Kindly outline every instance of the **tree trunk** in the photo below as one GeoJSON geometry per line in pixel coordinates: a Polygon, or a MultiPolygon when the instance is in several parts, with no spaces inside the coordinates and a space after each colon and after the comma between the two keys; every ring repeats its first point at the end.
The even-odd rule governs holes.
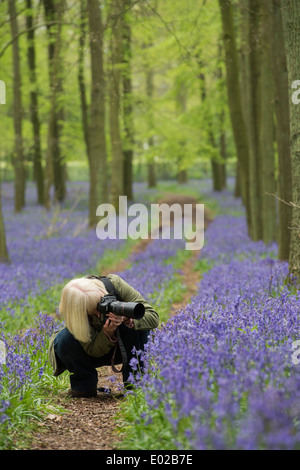
{"type": "Polygon", "coordinates": [[[243,113],[239,81],[239,68],[232,11],[232,5],[230,1],[224,0],[219,0],[221,11],[225,55],[226,75],[226,79],[228,95],[228,101],[232,126],[234,139],[236,147],[240,174],[240,185],[243,203],[246,209],[248,228],[251,226],[249,202],[249,172],[249,152],[247,131],[243,113]]]}
{"type": "Polygon", "coordinates": [[[226,137],[224,125],[224,112],[222,112],[220,117],[221,121],[221,125],[220,144],[220,152],[222,160],[222,164],[219,164],[219,169],[221,182],[222,190],[226,189],[227,184],[226,171],[226,160],[227,156],[226,143],[226,137]]]}
{"type": "Polygon", "coordinates": [[[111,202],[115,208],[117,213],[119,208],[119,196],[124,195],[124,164],[120,126],[120,86],[121,74],[122,52],[122,37],[121,20],[122,4],[121,0],[111,0],[110,7],[110,16],[112,21],[111,40],[110,44],[111,58],[109,96],[110,101],[109,112],[109,117],[111,144],[111,163],[112,167],[111,178],[111,202]]]}
{"type": "Polygon", "coordinates": [[[62,19],[64,8],[64,0],[44,0],[45,18],[46,18],[49,44],[48,49],[49,69],[50,97],[51,107],[49,117],[48,138],[47,159],[46,164],[48,167],[46,172],[47,176],[45,191],[45,203],[49,206],[49,193],[51,184],[53,179],[55,194],[55,200],[61,202],[64,200],[66,192],[65,183],[65,172],[61,154],[60,141],[63,117],[63,108],[61,103],[59,103],[59,99],[62,93],[62,61],[61,57],[62,43],[62,19]],[[59,23],[56,25],[51,24],[55,21],[59,23]]]}
{"type": "Polygon", "coordinates": [[[5,228],[2,210],[2,206],[1,187],[1,183],[0,186],[0,263],[7,263],[10,261],[9,258],[6,241],[5,228]]]}
{"type": "MultiPolygon", "coordinates": [[[[221,111],[219,120],[220,124],[220,138],[216,139],[213,130],[214,128],[211,115],[207,109],[207,115],[206,119],[207,123],[207,131],[209,138],[210,144],[216,155],[211,157],[211,170],[213,186],[213,191],[221,191],[225,188],[226,184],[225,160],[226,156],[225,131],[224,126],[224,110],[221,111]],[[222,163],[218,157],[218,151],[222,159],[222,163]],[[220,142],[220,147],[218,148],[217,139],[220,142]]],[[[205,103],[207,98],[206,83],[206,76],[204,70],[205,66],[198,53],[197,59],[198,65],[200,70],[199,71],[198,77],[200,81],[200,91],[201,99],[203,104],[205,103]]],[[[216,75],[219,80],[223,74],[219,68],[216,75]]]]}
{"type": "MultiPolygon", "coordinates": [[[[133,157],[134,135],[133,110],[132,105],[132,89],[131,66],[132,55],[131,48],[131,28],[127,12],[123,16],[122,30],[123,32],[123,72],[122,76],[123,82],[123,117],[125,138],[123,144],[124,166],[124,193],[128,198],[129,200],[133,200],[133,157]]],[[[132,4],[132,0],[123,0],[123,9],[128,10],[132,4]]]]}
{"type": "MultiPolygon", "coordinates": [[[[155,163],[153,162],[151,162],[147,164],[148,178],[148,188],[152,188],[156,187],[156,180],[155,163]]],[[[154,144],[150,144],[148,145],[152,145],[154,144]]]]}
{"type": "Polygon", "coordinates": [[[188,182],[188,175],[186,169],[184,169],[180,170],[177,174],[177,182],[180,184],[184,184],[188,182]]]}
{"type": "MultiPolygon", "coordinates": [[[[291,156],[292,178],[292,201],[295,206],[292,211],[290,255],[289,262],[290,275],[294,277],[298,284],[300,283],[300,133],[299,129],[300,117],[300,105],[292,102],[289,107],[290,111],[290,142],[291,156]]],[[[300,3],[296,0],[285,0],[282,3],[282,13],[286,55],[287,56],[288,76],[289,90],[292,90],[292,85],[295,80],[299,79],[300,61],[300,3]]]]}
{"type": "Polygon", "coordinates": [[[89,224],[92,228],[97,222],[96,210],[98,206],[103,203],[107,203],[107,172],[106,149],[105,122],[105,82],[103,66],[103,30],[101,9],[98,0],[88,0],[87,5],[89,25],[91,60],[91,73],[92,77],[91,92],[90,119],[89,128],[90,174],[89,213],[89,224]]]}
{"type": "Polygon", "coordinates": [[[213,181],[213,190],[216,191],[223,191],[224,189],[224,165],[221,164],[217,162],[212,159],[211,162],[213,181]]]}
{"type": "Polygon", "coordinates": [[[27,10],[26,23],[28,44],[27,55],[30,81],[31,85],[30,100],[30,112],[33,131],[34,143],[33,163],[34,179],[36,183],[37,191],[37,200],[38,204],[44,204],[44,178],[42,164],[40,129],[40,123],[38,111],[38,97],[37,88],[36,67],[35,44],[33,24],[33,9],[31,0],[27,0],[26,4],[27,10]]]}
{"type": "Polygon", "coordinates": [[[237,160],[236,166],[235,173],[236,171],[235,184],[234,193],[234,197],[238,198],[241,197],[240,179],[239,163],[237,160]]]}
{"type": "Polygon", "coordinates": [[[15,0],[8,0],[8,10],[10,21],[11,34],[12,38],[15,38],[12,44],[13,60],[13,114],[15,137],[15,148],[13,158],[13,164],[15,176],[14,185],[14,207],[16,212],[20,212],[25,205],[25,177],[24,158],[23,147],[22,124],[22,107],[21,84],[20,59],[19,54],[19,43],[18,36],[19,32],[15,2],[15,0]]]}
{"type": "Polygon", "coordinates": [[[271,43],[270,39],[271,19],[272,10],[270,10],[270,4],[269,0],[263,0],[261,3],[261,12],[260,35],[261,39],[260,56],[260,67],[261,71],[258,86],[259,90],[258,95],[258,137],[259,157],[261,160],[261,175],[260,182],[262,233],[262,239],[266,243],[276,240],[278,231],[277,220],[276,202],[273,196],[276,190],[275,175],[274,126],[274,86],[271,63],[271,43]]]}
{"type": "MultiPolygon", "coordinates": [[[[156,175],[155,164],[152,150],[154,146],[154,140],[152,134],[148,139],[148,144],[150,151],[150,158],[148,159],[147,168],[148,171],[147,176],[148,188],[156,187],[156,175]]],[[[154,74],[152,69],[148,69],[146,72],[146,93],[149,104],[152,99],[154,91],[154,74]]],[[[151,109],[147,114],[148,118],[148,131],[153,129],[153,114],[151,109]]]]}
{"type": "Polygon", "coordinates": [[[277,123],[276,130],[276,134],[278,158],[278,177],[277,190],[280,201],[278,206],[279,226],[278,234],[279,252],[278,256],[280,260],[289,260],[292,210],[291,206],[287,204],[292,200],[292,177],[290,151],[290,143],[289,86],[287,72],[286,54],[284,41],[281,8],[281,4],[280,0],[273,0],[272,7],[270,36],[269,41],[272,45],[271,50],[271,60],[274,86],[276,119],[277,123]]]}
{"type": "MultiPolygon", "coordinates": [[[[188,180],[188,176],[186,168],[182,167],[185,166],[184,162],[186,150],[186,140],[184,136],[179,140],[179,149],[177,157],[177,169],[178,167],[177,176],[177,182],[180,184],[185,184],[188,180]]],[[[179,78],[175,86],[176,91],[177,89],[176,98],[176,106],[177,112],[179,116],[185,113],[187,108],[187,89],[185,84],[183,80],[179,78]]]]}
{"type": "MultiPolygon", "coordinates": [[[[218,173],[219,184],[220,190],[224,190],[226,187],[226,160],[227,156],[226,145],[225,120],[225,113],[224,108],[219,111],[220,134],[219,140],[220,150],[220,154],[222,161],[217,163],[218,167],[217,173],[218,173]]],[[[223,75],[222,68],[219,66],[217,70],[217,77],[221,82],[223,88],[224,88],[223,81],[223,75]]],[[[220,55],[222,52],[222,48],[223,47],[219,46],[220,55]]]]}
{"type": "Polygon", "coordinates": [[[90,165],[89,133],[88,105],[86,98],[86,91],[84,75],[84,51],[86,36],[86,17],[87,9],[86,0],[80,0],[80,33],[79,37],[78,60],[78,80],[80,96],[81,108],[82,122],[84,138],[88,160],[90,165]]]}
{"type": "Polygon", "coordinates": [[[259,139],[260,119],[259,108],[260,102],[259,85],[261,82],[261,31],[260,27],[261,23],[261,0],[249,0],[249,71],[250,78],[249,82],[250,88],[250,111],[248,133],[249,131],[249,197],[251,217],[251,236],[254,241],[261,240],[263,236],[261,206],[262,202],[261,197],[261,175],[262,169],[261,167],[262,157],[260,153],[259,139]]]}

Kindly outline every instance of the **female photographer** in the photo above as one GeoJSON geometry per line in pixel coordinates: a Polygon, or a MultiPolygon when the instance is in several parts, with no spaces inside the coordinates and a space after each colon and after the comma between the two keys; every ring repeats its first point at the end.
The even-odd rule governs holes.
{"type": "MultiPolygon", "coordinates": [[[[90,276],[74,279],[67,283],[62,291],[59,310],[65,320],[65,327],[51,337],[49,348],[49,360],[54,370],[54,375],[57,376],[67,369],[70,373],[71,390],[68,395],[72,397],[92,397],[97,395],[97,386],[98,376],[96,368],[103,366],[123,363],[122,371],[124,387],[128,387],[128,379],[131,372],[130,361],[133,356],[132,350],[143,350],[148,338],[150,330],[155,329],[159,323],[159,318],[157,313],[151,305],[143,298],[141,294],[116,274],[110,274],[105,278],[90,276]],[[96,307],[107,293],[114,295],[123,302],[136,302],[144,304],[144,314],[141,319],[129,318],[108,311],[105,322],[101,321],[100,314],[96,307]]],[[[144,364],[140,363],[141,369],[144,364]]]]}

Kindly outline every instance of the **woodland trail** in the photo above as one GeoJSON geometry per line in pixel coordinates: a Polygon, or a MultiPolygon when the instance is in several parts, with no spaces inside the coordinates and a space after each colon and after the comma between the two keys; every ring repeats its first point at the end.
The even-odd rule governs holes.
{"type": "MultiPolygon", "coordinates": [[[[30,449],[34,450],[117,450],[120,439],[116,432],[115,417],[118,412],[121,398],[114,397],[122,387],[122,375],[114,373],[109,366],[98,369],[98,387],[109,387],[114,394],[99,393],[97,397],[89,398],[66,399],[65,396],[57,396],[57,403],[68,411],[63,414],[48,414],[40,424],[40,432],[35,432],[30,449]],[[115,382],[111,383],[110,378],[115,375],[115,382]]],[[[182,283],[187,287],[180,302],[171,305],[170,315],[174,315],[177,311],[186,306],[190,299],[195,293],[202,274],[198,271],[194,271],[193,266],[199,255],[199,251],[195,250],[181,268],[182,283]]],[[[103,272],[104,276],[110,272],[120,272],[126,269],[128,262],[123,260],[107,272],[103,272]]],[[[134,249],[134,252],[144,251],[147,245],[153,241],[149,238],[138,243],[134,249]]],[[[205,220],[205,228],[207,228],[211,218],[206,213],[205,220]]],[[[187,198],[183,198],[183,203],[187,202],[187,198]]]]}

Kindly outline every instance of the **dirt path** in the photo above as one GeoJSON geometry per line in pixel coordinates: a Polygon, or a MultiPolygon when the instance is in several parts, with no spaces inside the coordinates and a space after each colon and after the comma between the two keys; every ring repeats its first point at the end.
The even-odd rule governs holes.
{"type": "MultiPolygon", "coordinates": [[[[49,414],[40,425],[40,432],[35,433],[31,450],[114,450],[118,448],[118,437],[115,431],[115,417],[118,411],[121,398],[115,398],[110,395],[103,393],[94,398],[67,399],[63,396],[58,398],[57,402],[69,412],[61,415],[49,414]]],[[[183,282],[186,286],[186,293],[180,302],[172,305],[170,315],[174,314],[186,305],[190,298],[197,292],[197,284],[200,280],[200,273],[192,269],[200,252],[195,250],[182,268],[182,274],[183,282]]],[[[98,386],[110,387],[114,393],[118,392],[122,384],[121,374],[114,374],[110,367],[102,367],[98,372],[98,386]],[[115,383],[109,379],[114,375],[115,383]]],[[[110,272],[120,272],[127,268],[127,261],[123,260],[107,272],[103,272],[104,276],[110,272]]],[[[151,238],[142,241],[134,248],[134,252],[144,251],[151,238]]],[[[172,195],[163,201],[170,204],[178,201],[178,195],[172,195]]],[[[205,224],[205,229],[210,221],[210,217],[206,213],[205,224]]],[[[191,202],[184,197],[180,202],[184,203],[191,202]]]]}
{"type": "MultiPolygon", "coordinates": [[[[115,422],[114,418],[118,410],[119,403],[121,398],[114,398],[110,395],[101,392],[97,397],[89,398],[67,399],[63,397],[58,397],[57,403],[63,406],[68,412],[61,415],[49,414],[44,421],[40,423],[40,427],[41,431],[36,433],[31,448],[33,450],[113,450],[117,448],[118,441],[118,437],[115,431],[115,422]]],[[[110,385],[107,377],[112,375],[110,367],[101,368],[101,376],[99,376],[99,386],[110,385]]]]}

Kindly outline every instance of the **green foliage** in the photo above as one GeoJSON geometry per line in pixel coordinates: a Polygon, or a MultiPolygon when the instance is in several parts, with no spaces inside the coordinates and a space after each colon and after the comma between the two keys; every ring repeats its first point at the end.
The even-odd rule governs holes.
{"type": "MultiPolygon", "coordinates": [[[[219,115],[224,112],[225,126],[230,128],[224,81],[224,65],[220,57],[221,27],[218,1],[203,2],[175,0],[171,2],[159,0],[158,2],[137,2],[126,14],[126,19],[131,28],[132,42],[131,61],[133,89],[132,93],[135,145],[135,162],[144,164],[154,160],[158,165],[166,161],[174,176],[180,169],[195,168],[212,157],[220,159],[218,144],[212,144],[211,135],[213,131],[215,142],[218,142],[221,129],[219,115]],[[153,93],[147,93],[147,78],[151,72],[153,76],[153,93]],[[223,72],[218,75],[215,71],[219,69],[223,72]],[[205,85],[205,101],[202,95],[205,85]],[[151,138],[154,145],[148,144],[151,138]]],[[[63,51],[62,90],[58,97],[59,105],[63,110],[61,144],[63,157],[67,163],[78,162],[88,165],[83,133],[80,97],[78,83],[78,55],[80,6],[79,2],[66,1],[62,30],[63,51]]],[[[50,94],[48,70],[48,41],[43,9],[33,1],[35,45],[37,72],[38,111],[41,124],[42,152],[45,159],[48,143],[48,126],[50,106],[50,94]]],[[[7,104],[0,107],[2,128],[6,138],[1,140],[0,160],[10,166],[14,142],[14,132],[12,118],[13,102],[12,53],[9,22],[6,3],[1,2],[1,17],[5,19],[1,26],[2,47],[0,51],[0,79],[6,83],[7,93],[7,104]]],[[[25,31],[25,12],[21,1],[17,3],[19,28],[20,32],[19,41],[22,78],[23,129],[25,160],[31,164],[33,156],[33,136],[30,118],[30,92],[36,89],[30,78],[27,59],[28,40],[25,31]]],[[[90,56],[87,30],[86,42],[84,50],[84,78],[86,86],[86,95],[88,106],[90,99],[90,56]]],[[[106,27],[104,36],[105,52],[105,71],[109,66],[109,40],[112,27],[107,17],[107,4],[102,7],[106,27]]],[[[123,117],[120,109],[120,117],[123,139],[125,135],[123,117]]],[[[232,150],[232,140],[230,131],[227,136],[228,144],[232,150]]],[[[107,143],[110,150],[109,126],[107,126],[107,143]]],[[[125,65],[119,64],[122,71],[125,65]]]]}
{"type": "Polygon", "coordinates": [[[28,448],[28,442],[31,437],[31,432],[36,431],[37,424],[45,419],[48,414],[53,414],[58,415],[67,411],[57,403],[57,395],[66,390],[67,384],[67,375],[65,374],[57,378],[53,377],[51,368],[48,362],[47,344],[41,349],[37,348],[36,340],[32,345],[27,344],[20,346],[20,352],[25,356],[30,357],[30,368],[27,372],[28,377],[24,385],[19,389],[17,385],[20,378],[15,377],[16,383],[16,387],[13,393],[13,376],[6,365],[1,365],[3,376],[1,382],[0,401],[9,401],[9,406],[5,413],[7,417],[0,425],[0,449],[17,449],[28,448]]]}
{"type": "MultiPolygon", "coordinates": [[[[150,408],[141,389],[137,388],[132,394],[127,395],[125,400],[120,405],[120,410],[116,418],[117,420],[118,432],[122,440],[119,449],[134,450],[176,450],[174,430],[171,423],[166,414],[166,407],[172,407],[172,400],[163,402],[159,406],[150,408]]],[[[177,424],[177,429],[176,434],[187,443],[185,449],[189,449],[188,441],[184,436],[186,430],[189,426],[189,419],[182,419],[177,424]]],[[[176,419],[176,411],[174,408],[173,413],[173,418],[176,419]]]]}
{"type": "MultiPolygon", "coordinates": [[[[218,67],[222,69],[223,65],[219,59],[220,39],[220,23],[218,2],[212,1],[205,5],[198,2],[186,3],[177,0],[173,2],[159,2],[154,6],[149,3],[147,8],[141,6],[134,9],[136,24],[134,29],[133,52],[134,59],[133,68],[137,84],[135,113],[140,118],[136,130],[137,140],[143,142],[155,137],[155,148],[145,146],[141,153],[144,160],[167,161],[174,162],[177,171],[192,166],[201,159],[207,159],[213,156],[219,159],[219,150],[211,143],[211,132],[215,133],[216,141],[220,130],[219,114],[227,107],[225,96],[223,74],[217,76],[216,71],[218,67]],[[151,71],[153,75],[154,91],[150,97],[145,96],[145,78],[151,71]],[[205,101],[201,94],[205,86],[205,101]]],[[[226,119],[228,125],[228,114],[226,110],[226,119]]]]}

